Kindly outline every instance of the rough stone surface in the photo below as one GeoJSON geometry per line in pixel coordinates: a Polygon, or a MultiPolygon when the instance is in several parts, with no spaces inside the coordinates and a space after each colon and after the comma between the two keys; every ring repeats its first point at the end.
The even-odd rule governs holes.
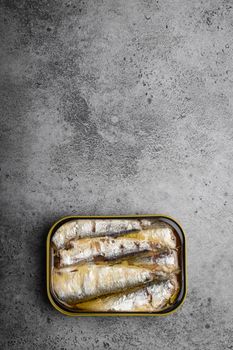
{"type": "Polygon", "coordinates": [[[1,176],[2,180],[1,207],[1,349],[128,349],[177,349],[206,350],[233,349],[233,258],[233,181],[233,93],[233,2],[225,0],[198,1],[184,0],[114,0],[64,1],[12,0],[1,2],[0,20],[1,46],[1,176]],[[62,216],[75,213],[85,215],[96,214],[155,213],[169,213],[183,224],[188,236],[188,271],[189,287],[186,301],[181,309],[171,316],[162,318],[69,318],[58,313],[48,302],[45,287],[45,241],[48,230],[52,223],[62,216]]]}

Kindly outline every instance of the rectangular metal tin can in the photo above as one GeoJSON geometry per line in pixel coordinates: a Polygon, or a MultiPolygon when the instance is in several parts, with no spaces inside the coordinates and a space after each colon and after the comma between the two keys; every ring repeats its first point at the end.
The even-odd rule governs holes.
{"type": "Polygon", "coordinates": [[[107,216],[79,216],[77,215],[64,217],[57,221],[50,229],[47,237],[46,252],[46,271],[47,293],[49,299],[54,308],[63,314],[69,316],[165,316],[170,314],[177,310],[183,303],[185,299],[187,291],[187,279],[186,256],[186,239],[184,231],[180,224],[174,219],[172,217],[160,214],[150,214],[146,215],[129,215],[107,216]],[[179,263],[181,271],[179,275],[180,289],[179,293],[173,305],[170,306],[164,310],[157,312],[91,312],[73,311],[66,309],[59,302],[52,291],[51,282],[52,260],[52,255],[51,240],[53,235],[58,228],[65,223],[71,220],[82,219],[142,219],[144,218],[157,219],[170,225],[174,230],[177,238],[178,238],[180,246],[179,263]]]}

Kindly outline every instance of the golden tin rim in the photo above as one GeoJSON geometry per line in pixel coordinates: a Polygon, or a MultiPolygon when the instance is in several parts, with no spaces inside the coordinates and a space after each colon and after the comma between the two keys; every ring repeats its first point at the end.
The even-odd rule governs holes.
{"type": "Polygon", "coordinates": [[[172,314],[178,310],[183,304],[186,298],[187,294],[187,253],[186,242],[187,238],[184,230],[180,223],[177,220],[170,216],[162,214],[146,214],[138,215],[109,215],[105,216],[99,215],[90,216],[82,215],[71,215],[65,216],[56,221],[51,227],[49,231],[47,236],[46,247],[46,278],[47,292],[48,298],[53,307],[58,311],[67,316],[78,317],[97,317],[102,316],[106,317],[108,316],[112,317],[137,316],[146,316],[157,317],[166,316],[172,314]],[[124,313],[112,313],[108,312],[98,313],[84,312],[80,313],[76,312],[70,312],[61,308],[54,300],[51,294],[50,289],[50,246],[51,236],[54,232],[55,227],[63,221],[71,219],[98,219],[102,218],[105,219],[112,218],[110,219],[123,218],[141,218],[144,217],[159,217],[171,220],[179,227],[183,235],[184,241],[184,290],[181,301],[179,303],[175,308],[167,312],[161,313],[124,313]]]}

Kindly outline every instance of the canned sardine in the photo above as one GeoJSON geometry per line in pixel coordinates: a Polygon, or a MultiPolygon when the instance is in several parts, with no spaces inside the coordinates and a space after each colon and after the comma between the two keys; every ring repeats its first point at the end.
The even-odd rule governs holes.
{"type": "Polygon", "coordinates": [[[147,215],[145,216],[98,217],[87,217],[73,216],[64,218],[54,224],[48,235],[47,242],[47,289],[49,298],[54,307],[65,314],[74,316],[91,315],[163,315],[174,311],[183,301],[186,293],[185,238],[184,233],[180,225],[172,218],[160,215],[147,215]]]}

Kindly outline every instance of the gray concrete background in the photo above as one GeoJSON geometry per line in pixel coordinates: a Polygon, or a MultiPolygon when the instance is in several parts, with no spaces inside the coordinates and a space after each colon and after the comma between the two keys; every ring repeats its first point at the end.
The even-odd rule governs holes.
{"type": "Polygon", "coordinates": [[[233,349],[233,257],[233,186],[232,182],[233,164],[233,65],[232,61],[233,41],[233,1],[154,0],[70,1],[20,1],[1,1],[1,175],[2,179],[1,204],[1,328],[1,349],[193,349],[233,349]],[[52,223],[62,216],[74,213],[83,215],[102,214],[165,213],[175,217],[183,224],[188,236],[188,266],[189,288],[186,302],[178,312],[166,318],[69,318],[58,313],[48,302],[45,290],[45,241],[48,230],[52,223]]]}

